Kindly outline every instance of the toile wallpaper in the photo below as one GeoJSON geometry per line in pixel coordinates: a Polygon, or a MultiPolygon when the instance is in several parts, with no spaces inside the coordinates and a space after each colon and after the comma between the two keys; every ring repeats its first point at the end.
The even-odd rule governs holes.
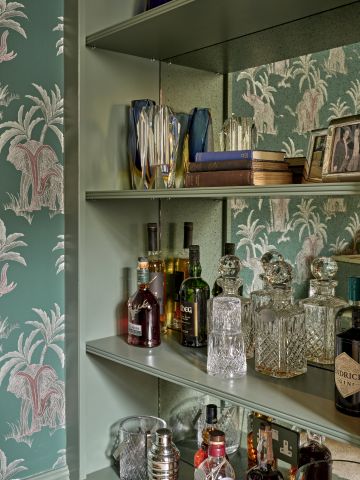
{"type": "MultiPolygon", "coordinates": [[[[306,156],[310,130],[327,127],[331,119],[360,113],[360,81],[359,77],[360,43],[350,45],[248,69],[232,74],[232,110],[236,115],[253,117],[258,131],[257,147],[261,149],[284,150],[287,157],[306,156]]],[[[306,198],[252,198],[234,199],[231,203],[231,236],[237,247],[237,253],[245,264],[242,273],[246,294],[260,286],[259,274],[261,270],[259,259],[268,248],[277,248],[294,267],[294,284],[296,297],[307,297],[308,280],[311,276],[310,269],[311,260],[318,255],[345,254],[360,253],[360,196],[331,198],[324,197],[306,198]]]]}
{"type": "Polygon", "coordinates": [[[16,1],[0,0],[0,258],[0,479],[26,478],[35,474],[65,466],[64,305],[64,238],[63,179],[63,0],[28,0],[16,1]]]}

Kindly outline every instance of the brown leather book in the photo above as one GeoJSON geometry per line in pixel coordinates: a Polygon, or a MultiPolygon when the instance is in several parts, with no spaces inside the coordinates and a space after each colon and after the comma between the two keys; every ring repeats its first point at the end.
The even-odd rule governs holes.
{"type": "Polygon", "coordinates": [[[184,186],[187,188],[201,187],[230,186],[260,185],[285,184],[292,183],[292,172],[286,171],[263,171],[241,170],[233,170],[229,171],[219,171],[197,172],[186,172],[184,186]]]}
{"type": "Polygon", "coordinates": [[[208,161],[204,162],[189,162],[189,172],[212,171],[239,170],[249,169],[258,170],[288,170],[288,163],[283,161],[254,160],[242,159],[237,160],[208,161]]]}

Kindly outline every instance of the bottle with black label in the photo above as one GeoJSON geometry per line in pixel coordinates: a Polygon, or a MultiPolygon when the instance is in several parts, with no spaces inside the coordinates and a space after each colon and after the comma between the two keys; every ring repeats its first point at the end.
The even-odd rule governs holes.
{"type": "Polygon", "coordinates": [[[148,249],[149,271],[149,286],[151,291],[158,300],[160,312],[160,321],[161,333],[166,333],[167,327],[166,323],[165,306],[165,263],[158,248],[158,227],[156,223],[147,223],[148,235],[148,249]]]}
{"type": "Polygon", "coordinates": [[[360,277],[349,277],[348,282],[348,297],[350,306],[339,311],[336,318],[336,328],[338,332],[336,336],[335,375],[335,401],[337,410],[348,415],[360,417],[360,277]]]}
{"type": "Polygon", "coordinates": [[[189,273],[190,277],[183,281],[180,290],[181,335],[181,341],[182,345],[192,347],[199,347],[207,345],[207,301],[210,295],[210,290],[209,286],[201,277],[200,250],[198,245],[191,245],[189,248],[189,261],[190,259],[189,273]]]}

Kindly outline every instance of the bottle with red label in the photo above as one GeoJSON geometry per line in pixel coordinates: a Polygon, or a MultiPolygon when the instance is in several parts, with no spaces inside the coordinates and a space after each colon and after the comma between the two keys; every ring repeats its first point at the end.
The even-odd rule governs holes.
{"type": "Polygon", "coordinates": [[[225,433],[219,430],[213,430],[210,435],[210,440],[208,452],[208,456],[195,471],[194,476],[194,480],[235,480],[235,473],[233,468],[229,461],[227,460],[225,450],[225,433]]]}
{"type": "Polygon", "coordinates": [[[216,429],[217,423],[217,405],[213,404],[207,404],[206,407],[206,423],[202,431],[202,442],[200,447],[194,456],[194,467],[196,468],[207,458],[208,454],[208,450],[210,439],[210,434],[216,429]]]}

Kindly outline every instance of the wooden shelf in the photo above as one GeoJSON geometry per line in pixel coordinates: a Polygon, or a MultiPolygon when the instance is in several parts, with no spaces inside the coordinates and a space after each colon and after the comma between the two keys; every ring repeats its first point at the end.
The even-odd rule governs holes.
{"type": "Polygon", "coordinates": [[[250,409],[258,411],[297,426],[304,429],[310,429],[331,437],[360,445],[360,419],[343,415],[336,410],[334,404],[334,380],[332,372],[309,366],[307,374],[291,379],[275,379],[256,373],[250,361],[247,375],[240,379],[230,381],[206,374],[206,349],[195,349],[182,347],[179,343],[175,332],[170,332],[163,340],[159,347],[152,349],[145,349],[129,346],[123,337],[115,336],[87,342],[86,352],[149,374],[176,384],[190,387],[202,392],[207,393],[250,409]]]}
{"type": "Polygon", "coordinates": [[[261,186],[223,187],[195,188],[186,188],[162,190],[147,190],[143,191],[139,190],[95,191],[86,191],[86,200],[128,199],[151,199],[192,198],[230,198],[234,197],[289,196],[324,196],[360,195],[360,182],[343,183],[324,183],[273,185],[261,186]]]}
{"type": "Polygon", "coordinates": [[[172,0],[171,2],[133,17],[87,36],[85,45],[152,59],[165,61],[220,73],[225,73],[326,49],[357,42],[360,10],[360,2],[352,0],[303,0],[299,2],[290,2],[286,0],[221,0],[172,0]]]}

